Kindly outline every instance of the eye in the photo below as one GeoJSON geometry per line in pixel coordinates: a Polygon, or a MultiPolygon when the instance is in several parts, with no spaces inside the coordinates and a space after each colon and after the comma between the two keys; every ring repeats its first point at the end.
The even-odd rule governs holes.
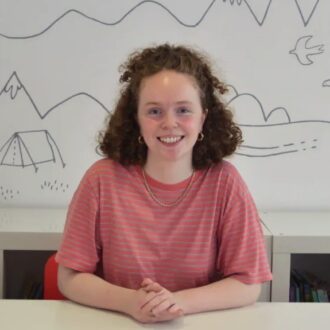
{"type": "Polygon", "coordinates": [[[147,114],[153,116],[159,116],[161,114],[161,110],[157,108],[150,108],[149,110],[148,108],[147,114]]]}
{"type": "Polygon", "coordinates": [[[184,115],[187,114],[191,113],[191,110],[189,108],[185,107],[181,107],[177,109],[177,113],[180,114],[184,115]]]}

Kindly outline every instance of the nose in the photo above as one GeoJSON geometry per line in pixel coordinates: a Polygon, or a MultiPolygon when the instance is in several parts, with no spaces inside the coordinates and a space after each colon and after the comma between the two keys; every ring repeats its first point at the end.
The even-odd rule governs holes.
{"type": "Polygon", "coordinates": [[[166,129],[170,129],[174,127],[177,127],[178,123],[177,122],[177,118],[175,114],[171,111],[167,111],[164,115],[162,123],[162,127],[166,129]]]}

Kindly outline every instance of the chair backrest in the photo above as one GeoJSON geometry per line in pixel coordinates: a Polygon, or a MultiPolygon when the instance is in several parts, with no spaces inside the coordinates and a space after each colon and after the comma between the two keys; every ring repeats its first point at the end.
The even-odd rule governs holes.
{"type": "Polygon", "coordinates": [[[44,270],[44,290],[43,297],[44,299],[53,300],[62,300],[66,299],[61,293],[58,288],[57,283],[57,277],[58,265],[56,261],[55,262],[55,257],[56,253],[55,253],[49,257],[45,265],[44,270]]]}

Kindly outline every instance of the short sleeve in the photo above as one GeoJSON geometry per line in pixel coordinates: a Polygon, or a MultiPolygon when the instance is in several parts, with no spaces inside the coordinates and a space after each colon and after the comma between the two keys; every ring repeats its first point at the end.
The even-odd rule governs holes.
{"type": "Polygon", "coordinates": [[[99,211],[98,206],[99,204],[97,194],[97,189],[91,183],[91,176],[88,171],[81,181],[73,197],[68,209],[67,217],[61,244],[56,256],[56,261],[60,264],[66,267],[82,272],[95,273],[100,257],[99,256],[100,246],[97,233],[99,211]]]}
{"type": "Polygon", "coordinates": [[[266,252],[264,237],[258,213],[255,204],[249,191],[246,185],[236,169],[230,164],[228,173],[224,176],[222,205],[218,229],[218,239],[219,247],[216,266],[221,278],[232,277],[246,284],[261,283],[272,279],[266,252]]]}

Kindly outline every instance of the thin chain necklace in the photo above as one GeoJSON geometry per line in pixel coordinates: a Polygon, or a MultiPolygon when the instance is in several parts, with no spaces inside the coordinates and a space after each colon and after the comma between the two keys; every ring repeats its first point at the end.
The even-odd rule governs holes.
{"type": "Polygon", "coordinates": [[[152,191],[147,181],[145,172],[143,168],[142,169],[143,180],[147,191],[154,201],[160,205],[166,207],[171,207],[176,205],[180,203],[187,194],[191,187],[193,182],[194,174],[195,176],[195,171],[193,170],[192,174],[188,183],[182,194],[173,202],[169,203],[167,203],[160,201],[152,191]]]}

